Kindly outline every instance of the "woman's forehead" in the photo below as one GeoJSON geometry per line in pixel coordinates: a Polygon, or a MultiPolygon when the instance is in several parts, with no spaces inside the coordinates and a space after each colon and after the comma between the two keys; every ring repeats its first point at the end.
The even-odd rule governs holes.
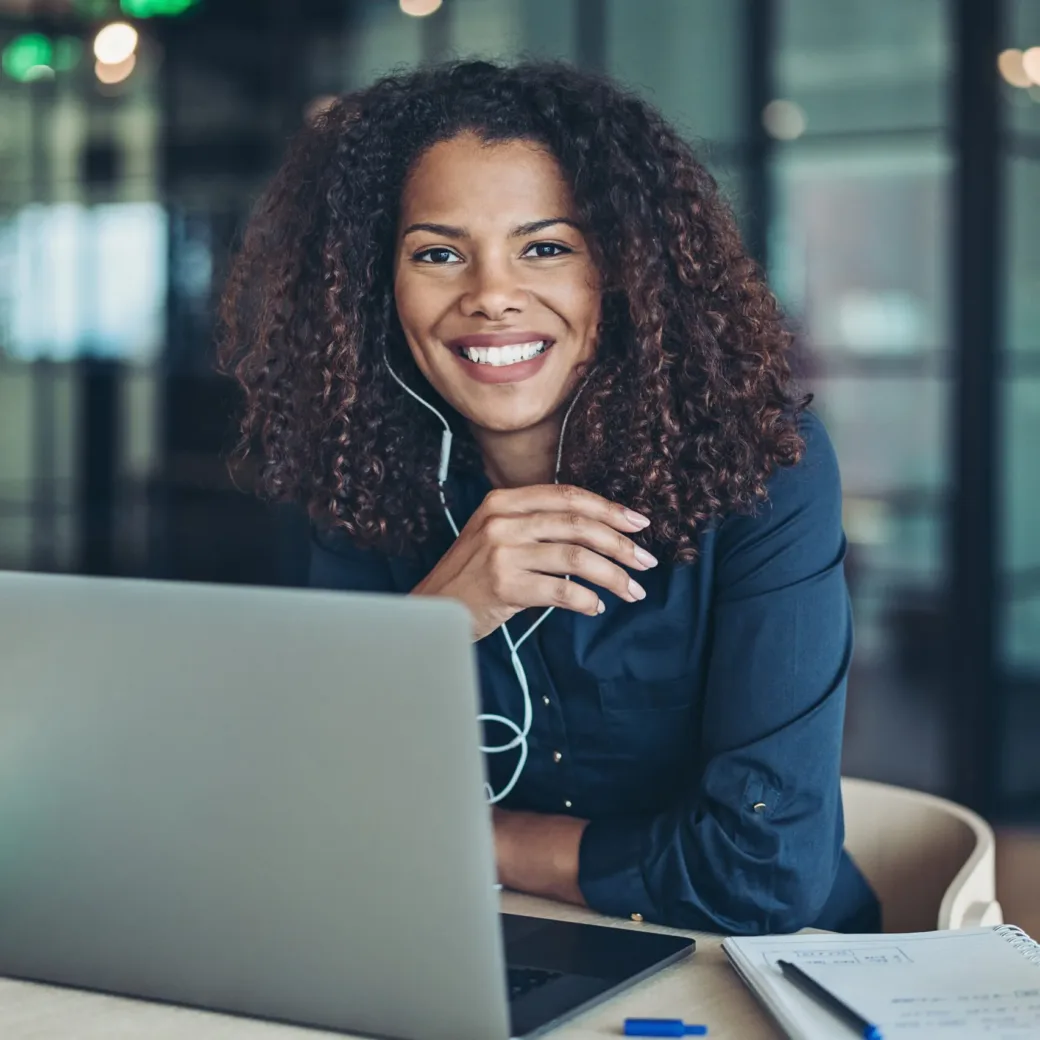
{"type": "Polygon", "coordinates": [[[570,189],[557,161],[543,146],[524,140],[485,142],[473,134],[467,133],[431,146],[416,163],[406,183],[402,198],[402,220],[407,223],[419,220],[458,224],[462,216],[483,220],[521,216],[520,223],[551,215],[570,216],[573,206],[570,189]]]}

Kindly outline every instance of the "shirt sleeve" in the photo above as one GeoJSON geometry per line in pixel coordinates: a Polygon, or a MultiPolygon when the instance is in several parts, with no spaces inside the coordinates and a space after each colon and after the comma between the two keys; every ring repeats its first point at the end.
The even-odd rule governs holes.
{"type": "Polygon", "coordinates": [[[727,518],[716,533],[714,602],[699,759],[704,764],[695,784],[668,809],[654,816],[594,819],[585,829],[580,850],[579,884],[589,906],[617,917],[640,913],[646,920],[687,928],[745,934],[794,931],[813,923],[829,897],[838,871],[844,834],[840,789],[840,765],[847,671],[852,649],[851,613],[843,571],[845,540],[842,529],[840,480],[834,451],[820,421],[807,412],[800,421],[807,448],[799,464],[776,471],[769,481],[769,499],[753,516],[727,518]]]}
{"type": "Polygon", "coordinates": [[[309,575],[308,583],[310,587],[363,592],[392,592],[396,589],[387,557],[373,550],[359,548],[341,533],[312,528],[311,537],[309,575]]]}

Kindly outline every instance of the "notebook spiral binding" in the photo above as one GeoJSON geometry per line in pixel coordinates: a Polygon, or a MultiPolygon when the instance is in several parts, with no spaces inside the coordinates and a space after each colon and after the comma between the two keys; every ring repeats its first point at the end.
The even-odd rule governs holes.
{"type": "Polygon", "coordinates": [[[1006,940],[1031,963],[1040,966],[1040,943],[1034,940],[1025,932],[1016,926],[1010,925],[1003,925],[996,929],[997,933],[1006,940]]]}

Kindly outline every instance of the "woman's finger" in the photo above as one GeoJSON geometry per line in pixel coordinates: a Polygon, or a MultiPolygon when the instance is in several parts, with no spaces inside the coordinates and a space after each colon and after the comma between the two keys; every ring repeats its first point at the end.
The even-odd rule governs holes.
{"type": "Polygon", "coordinates": [[[609,557],[624,565],[639,570],[646,570],[656,566],[658,562],[652,554],[635,544],[629,537],[603,522],[592,519],[579,512],[567,513],[547,512],[527,514],[513,518],[517,536],[523,541],[563,543],[574,546],[583,546],[605,557],[609,557]]]}
{"type": "Polygon", "coordinates": [[[541,542],[516,551],[516,563],[524,570],[549,575],[578,577],[590,583],[613,593],[624,601],[635,602],[645,598],[645,590],[620,567],[603,556],[581,545],[541,542]]]}
{"type": "Polygon", "coordinates": [[[650,523],[650,519],[590,491],[570,485],[534,485],[528,487],[508,489],[496,489],[487,495],[481,507],[486,517],[544,512],[575,513],[606,524],[619,530],[634,532],[645,529],[650,523]]]}
{"type": "Polygon", "coordinates": [[[603,611],[602,601],[596,591],[587,588],[564,577],[528,572],[518,578],[518,595],[526,606],[539,608],[550,607],[569,610],[590,616],[595,616],[603,611]]]}

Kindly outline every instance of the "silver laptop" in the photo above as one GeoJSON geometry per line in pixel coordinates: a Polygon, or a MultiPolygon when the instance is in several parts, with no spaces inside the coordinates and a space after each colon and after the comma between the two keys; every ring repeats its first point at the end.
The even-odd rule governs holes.
{"type": "Polygon", "coordinates": [[[478,743],[476,676],[467,614],[453,602],[381,596],[8,573],[0,573],[0,973],[346,1031],[416,1040],[497,1040],[536,1033],[691,951],[686,939],[499,915],[491,830],[478,743]]]}

